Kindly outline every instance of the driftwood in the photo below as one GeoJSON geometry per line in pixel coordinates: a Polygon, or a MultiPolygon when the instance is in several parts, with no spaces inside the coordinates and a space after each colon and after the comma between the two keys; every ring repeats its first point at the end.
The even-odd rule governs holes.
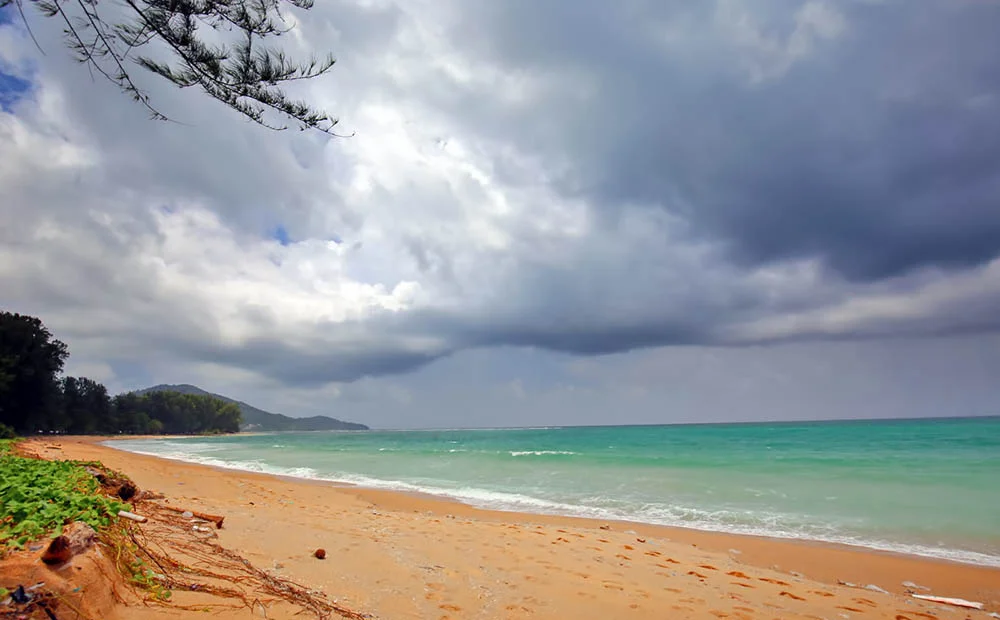
{"type": "Polygon", "coordinates": [[[912,594],[911,597],[927,601],[947,604],[964,608],[981,610],[985,607],[983,603],[968,601],[963,599],[928,595],[912,594]]]}
{"type": "Polygon", "coordinates": [[[128,519],[133,521],[140,522],[146,522],[147,518],[143,516],[127,511],[122,510],[117,513],[119,517],[128,519]]]}
{"type": "Polygon", "coordinates": [[[217,529],[222,529],[225,516],[213,515],[196,511],[160,504],[161,507],[174,512],[181,513],[190,512],[193,517],[215,523],[217,529]]]}

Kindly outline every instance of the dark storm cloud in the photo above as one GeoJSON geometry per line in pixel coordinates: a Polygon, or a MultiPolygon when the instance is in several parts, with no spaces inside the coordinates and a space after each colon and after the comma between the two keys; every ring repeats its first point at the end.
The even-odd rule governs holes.
{"type": "Polygon", "coordinates": [[[639,204],[676,213],[688,220],[696,234],[726,242],[734,260],[750,265],[800,258],[819,258],[841,275],[860,281],[878,280],[929,266],[962,268],[982,264],[1000,254],[1000,36],[1000,7],[992,3],[829,3],[827,24],[796,15],[788,3],[755,3],[753,15],[739,4],[631,3],[625,5],[510,2],[481,7],[489,17],[468,10],[473,26],[455,30],[475,35],[462,41],[484,56],[509,68],[578,74],[581,89],[593,88],[583,103],[552,100],[502,123],[525,148],[567,157],[572,168],[562,179],[563,191],[586,196],[605,217],[614,218],[621,205],[639,204]]]}
{"type": "MultiPolygon", "coordinates": [[[[96,82],[67,55],[36,56],[24,35],[15,73],[34,82],[9,105],[0,92],[0,216],[0,302],[42,316],[79,355],[124,378],[129,361],[158,382],[191,382],[190,368],[262,391],[248,376],[309,390],[323,384],[405,373],[440,359],[466,359],[464,351],[539,349],[589,356],[672,345],[724,345],[996,332],[1000,313],[1000,262],[983,265],[1000,253],[1000,42],[1000,7],[984,3],[836,2],[532,2],[375,3],[342,1],[318,4],[295,31],[300,52],[333,50],[341,61],[330,75],[295,92],[331,108],[357,137],[341,141],[290,132],[274,134],[246,124],[216,103],[143,75],[142,81],[180,124],[155,124],[111,86],[96,82]]],[[[60,45],[59,24],[38,18],[37,33],[48,47],[60,45]]]]}

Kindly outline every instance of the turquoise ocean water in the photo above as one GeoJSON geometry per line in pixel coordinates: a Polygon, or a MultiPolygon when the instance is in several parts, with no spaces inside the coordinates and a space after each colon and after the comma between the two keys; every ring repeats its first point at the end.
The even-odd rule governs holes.
{"type": "Polygon", "coordinates": [[[527,429],[289,433],[229,437],[115,441],[113,446],[131,451],[238,469],[357,484],[362,486],[432,493],[487,508],[617,519],[720,531],[838,542],[1000,567],[1000,418],[760,424],[549,428],[527,429]]]}

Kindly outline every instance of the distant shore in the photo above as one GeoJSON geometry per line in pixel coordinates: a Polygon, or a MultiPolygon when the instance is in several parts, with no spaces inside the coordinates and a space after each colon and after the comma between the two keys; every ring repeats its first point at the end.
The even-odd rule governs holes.
{"type": "Polygon", "coordinates": [[[1000,611],[1000,569],[982,567],[834,545],[725,534],[632,523],[483,510],[437,498],[221,469],[125,452],[100,444],[105,441],[138,437],[61,437],[34,438],[35,450],[49,457],[100,461],[131,476],[143,488],[154,489],[191,508],[226,516],[226,528],[220,532],[221,545],[239,550],[260,566],[280,566],[281,573],[324,591],[356,608],[387,618],[542,618],[756,617],[758,613],[787,618],[859,613],[881,618],[966,618],[966,612],[909,598],[904,582],[929,588],[934,594],[983,602],[989,611],[1000,611]],[[877,586],[890,594],[838,585],[838,581],[877,586]],[[320,562],[310,555],[318,546],[327,549],[330,559],[320,562]]]}

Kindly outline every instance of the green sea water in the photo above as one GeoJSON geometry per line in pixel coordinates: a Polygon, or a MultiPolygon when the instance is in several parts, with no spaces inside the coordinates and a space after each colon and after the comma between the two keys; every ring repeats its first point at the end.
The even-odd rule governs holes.
{"type": "Polygon", "coordinates": [[[238,469],[437,494],[487,508],[617,519],[738,533],[839,542],[1000,567],[1000,418],[917,420],[471,430],[287,433],[278,434],[113,442],[115,448],[238,469]]]}

